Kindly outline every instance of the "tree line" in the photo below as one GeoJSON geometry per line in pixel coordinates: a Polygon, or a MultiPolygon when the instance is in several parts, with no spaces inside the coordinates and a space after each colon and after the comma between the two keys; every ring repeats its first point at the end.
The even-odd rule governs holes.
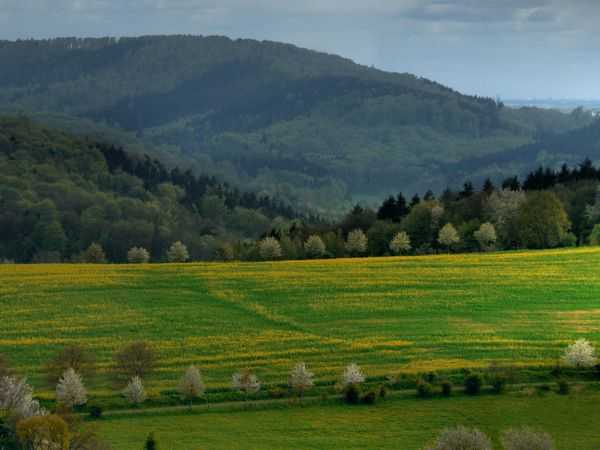
{"type": "MultiPolygon", "coordinates": [[[[84,381],[95,376],[97,365],[91,352],[84,347],[72,345],[63,348],[44,367],[47,381],[55,390],[55,406],[53,410],[46,409],[34,397],[34,390],[25,378],[17,377],[8,366],[7,360],[0,353],[0,448],[8,450],[104,450],[108,448],[95,434],[84,431],[73,412],[80,412],[89,402],[88,390],[84,381]]],[[[125,345],[115,353],[112,374],[117,384],[121,386],[120,395],[133,407],[140,407],[148,399],[143,380],[148,378],[157,368],[157,356],[151,344],[142,340],[125,345]]],[[[374,404],[378,399],[387,397],[387,389],[384,385],[364,390],[367,378],[362,368],[355,363],[350,363],[342,370],[336,389],[348,404],[374,404]]],[[[182,403],[192,408],[193,402],[203,398],[208,403],[206,387],[202,374],[197,366],[191,364],[183,373],[177,384],[177,392],[182,403]]],[[[594,368],[598,362],[593,345],[585,339],[581,339],[565,348],[561,363],[576,370],[594,368]]],[[[290,391],[300,400],[315,387],[315,377],[304,362],[300,362],[291,367],[287,384],[290,391]]],[[[257,375],[250,369],[244,369],[231,374],[231,388],[246,401],[261,390],[262,384],[257,375]]],[[[431,373],[419,377],[414,384],[418,398],[430,398],[434,393],[434,384],[441,386],[441,395],[447,397],[452,394],[452,383],[447,379],[438,380],[437,374],[431,373]]],[[[494,393],[501,394],[511,379],[508,369],[493,365],[486,376],[494,393]]],[[[485,380],[479,372],[468,372],[463,375],[464,392],[468,395],[479,395],[485,380]]],[[[94,404],[87,409],[91,417],[98,420],[102,415],[102,408],[94,404]]],[[[559,393],[568,394],[568,383],[559,378],[559,393]]],[[[473,446],[468,449],[486,449],[491,447],[473,446]]],[[[450,449],[455,447],[436,446],[431,448],[450,449]]],[[[460,433],[467,440],[468,436],[463,429],[460,433]]],[[[446,430],[438,442],[444,442],[445,437],[446,430]]],[[[481,442],[485,442],[481,435],[476,433],[481,442]]],[[[518,448],[541,449],[527,446],[518,448]]],[[[396,382],[392,378],[391,387],[396,382]]]]}

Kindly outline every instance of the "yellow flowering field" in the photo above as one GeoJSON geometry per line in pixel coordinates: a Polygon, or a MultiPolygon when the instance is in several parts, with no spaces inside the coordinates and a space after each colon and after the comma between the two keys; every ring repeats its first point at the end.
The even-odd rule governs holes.
{"type": "Polygon", "coordinates": [[[291,365],[304,360],[320,379],[336,379],[343,366],[353,361],[363,366],[368,376],[485,366],[492,361],[506,361],[521,365],[553,364],[566,344],[582,336],[600,344],[600,248],[564,250],[416,257],[350,259],[261,263],[129,265],[0,265],[0,349],[18,370],[39,383],[41,366],[63,345],[74,343],[86,345],[96,353],[102,368],[109,369],[113,352],[126,342],[142,339],[153,343],[161,359],[158,374],[148,385],[152,390],[172,387],[187,364],[199,364],[210,387],[228,385],[232,371],[246,367],[254,368],[263,381],[285,382],[291,365]]]}

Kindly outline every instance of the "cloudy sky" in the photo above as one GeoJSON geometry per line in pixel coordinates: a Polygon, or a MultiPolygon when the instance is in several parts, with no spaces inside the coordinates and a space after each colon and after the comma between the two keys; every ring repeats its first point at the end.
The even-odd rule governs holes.
{"type": "Polygon", "coordinates": [[[290,42],[301,46],[343,55],[361,63],[392,71],[409,72],[436,80],[464,92],[506,98],[600,98],[600,0],[0,0],[0,39],[39,38],[62,36],[126,36],[148,34],[213,34],[290,42]]]}

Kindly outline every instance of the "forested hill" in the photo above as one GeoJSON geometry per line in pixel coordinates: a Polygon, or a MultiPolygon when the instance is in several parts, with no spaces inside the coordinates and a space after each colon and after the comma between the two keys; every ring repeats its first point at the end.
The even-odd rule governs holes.
{"type": "Polygon", "coordinates": [[[273,218],[280,216],[291,218],[295,215],[289,208],[269,198],[240,192],[209,177],[196,176],[187,171],[166,167],[160,162],[151,158],[132,155],[115,146],[86,140],[44,127],[22,118],[0,117],[0,258],[19,261],[53,261],[76,258],[93,242],[101,244],[110,261],[125,261],[128,250],[137,245],[149,249],[153,260],[163,260],[168,247],[175,241],[184,240],[193,259],[214,259],[223,243],[245,237],[256,238],[270,229],[273,218]]]}
{"type": "Polygon", "coordinates": [[[0,109],[52,117],[53,123],[60,125],[56,113],[88,119],[104,126],[121,128],[140,138],[146,146],[202,173],[213,173],[251,189],[281,195],[301,206],[319,207],[322,211],[343,210],[355,199],[377,199],[390,192],[441,189],[450,182],[459,182],[446,168],[482,156],[494,157],[546,134],[566,131],[589,123],[591,117],[580,112],[571,115],[529,108],[512,110],[491,99],[462,95],[437,83],[407,74],[393,74],[358,65],[347,59],[278,43],[228,39],[223,37],[155,36],[117,39],[59,39],[40,41],[0,42],[0,60],[9,62],[0,73],[0,109]]]}

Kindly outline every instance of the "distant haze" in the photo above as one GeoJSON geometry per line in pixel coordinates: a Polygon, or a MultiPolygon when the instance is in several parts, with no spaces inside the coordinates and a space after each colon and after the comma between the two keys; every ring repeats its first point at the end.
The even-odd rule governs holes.
{"type": "Polygon", "coordinates": [[[391,71],[409,72],[435,80],[466,93],[505,98],[570,98],[581,99],[600,98],[600,1],[593,0],[304,0],[0,0],[0,38],[7,39],[71,36],[126,36],[152,34],[213,34],[287,42],[348,57],[360,63],[391,71]]]}

